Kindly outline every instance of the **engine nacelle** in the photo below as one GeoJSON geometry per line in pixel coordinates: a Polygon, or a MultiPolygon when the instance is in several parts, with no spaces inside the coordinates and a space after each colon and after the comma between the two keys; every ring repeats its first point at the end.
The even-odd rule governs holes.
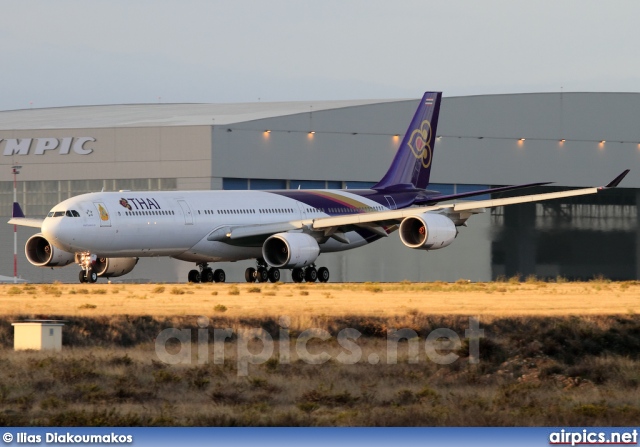
{"type": "Polygon", "coordinates": [[[62,250],[55,247],[40,233],[30,236],[25,245],[25,254],[28,261],[33,265],[40,267],[63,267],[73,262],[74,262],[74,254],[62,250]]]}
{"type": "Polygon", "coordinates": [[[429,213],[424,213],[420,215],[407,217],[401,223],[399,229],[399,234],[402,241],[406,246],[415,249],[434,250],[446,247],[451,244],[457,235],[457,231],[454,223],[447,217],[439,214],[429,213]]]}
{"type": "Polygon", "coordinates": [[[135,257],[127,257],[123,258],[98,258],[94,264],[93,268],[99,277],[118,277],[126,274],[132,271],[139,259],[135,257]]]}
{"type": "Polygon", "coordinates": [[[264,243],[262,251],[264,260],[271,266],[278,268],[298,268],[307,266],[313,263],[319,255],[320,249],[316,240],[307,234],[301,233],[279,233],[269,237],[264,243]]]}

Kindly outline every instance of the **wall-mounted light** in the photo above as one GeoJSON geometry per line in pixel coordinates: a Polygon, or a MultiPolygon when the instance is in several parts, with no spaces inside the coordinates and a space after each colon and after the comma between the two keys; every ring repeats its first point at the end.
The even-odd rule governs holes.
{"type": "Polygon", "coordinates": [[[519,141],[524,142],[525,140],[525,138],[520,138],[519,141]]]}
{"type": "Polygon", "coordinates": [[[271,133],[271,130],[265,130],[265,134],[266,132],[267,134],[271,133]]]}
{"type": "Polygon", "coordinates": [[[310,130],[309,135],[314,135],[315,133],[315,131],[311,131],[310,130]]]}
{"type": "Polygon", "coordinates": [[[607,140],[602,140],[601,139],[600,144],[604,144],[606,141],[607,140]]]}
{"type": "Polygon", "coordinates": [[[566,142],[566,139],[560,139],[559,142],[562,143],[566,142]]]}

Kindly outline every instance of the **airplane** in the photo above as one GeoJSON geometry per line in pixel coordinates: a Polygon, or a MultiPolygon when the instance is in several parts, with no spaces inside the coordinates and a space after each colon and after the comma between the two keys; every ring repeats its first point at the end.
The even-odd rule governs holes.
{"type": "Polygon", "coordinates": [[[328,282],[331,272],[325,267],[315,268],[319,254],[353,249],[375,242],[397,230],[402,243],[411,249],[434,250],[445,248],[457,238],[459,227],[465,225],[468,218],[488,208],[590,194],[616,187],[630,171],[626,170],[605,186],[487,200],[452,202],[459,199],[544,185],[549,183],[531,183],[446,195],[428,189],[442,92],[425,92],[388,171],[371,189],[314,190],[224,191],[99,192],[79,195],[56,204],[44,219],[26,218],[17,202],[8,224],[39,228],[40,232],[27,240],[24,253],[30,263],[39,267],[63,267],[74,262],[80,266],[79,281],[95,283],[99,277],[117,277],[131,272],[140,258],[165,256],[197,264],[188,274],[188,282],[225,282],[227,274],[221,269],[212,269],[209,263],[255,259],[257,266],[245,269],[246,282],[280,281],[280,269],[290,269],[293,282],[328,282]]]}

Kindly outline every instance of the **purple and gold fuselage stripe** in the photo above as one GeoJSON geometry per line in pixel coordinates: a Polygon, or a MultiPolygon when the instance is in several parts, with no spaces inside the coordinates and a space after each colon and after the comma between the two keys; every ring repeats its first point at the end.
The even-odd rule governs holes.
{"type": "Polygon", "coordinates": [[[335,205],[340,206],[356,209],[361,212],[365,212],[365,209],[370,206],[363,202],[350,197],[346,197],[342,195],[330,192],[324,191],[316,191],[312,190],[307,193],[331,200],[335,205]]]}
{"type": "Polygon", "coordinates": [[[326,214],[343,214],[338,212],[329,212],[331,208],[343,207],[359,211],[366,212],[367,208],[373,206],[353,198],[343,196],[335,193],[319,190],[273,190],[267,192],[291,198],[317,209],[323,209],[326,214]]]}

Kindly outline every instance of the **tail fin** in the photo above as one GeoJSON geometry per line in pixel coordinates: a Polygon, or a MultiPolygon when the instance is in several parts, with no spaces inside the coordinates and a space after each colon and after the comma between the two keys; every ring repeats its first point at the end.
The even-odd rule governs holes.
{"type": "Polygon", "coordinates": [[[384,177],[371,189],[382,190],[388,190],[414,188],[424,189],[428,186],[432,161],[442,93],[438,92],[426,92],[423,97],[391,165],[384,177]]]}

